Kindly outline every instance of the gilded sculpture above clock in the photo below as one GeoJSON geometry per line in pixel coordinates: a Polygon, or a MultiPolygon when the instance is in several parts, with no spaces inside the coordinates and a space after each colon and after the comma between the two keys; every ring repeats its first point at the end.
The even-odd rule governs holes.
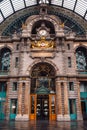
{"type": "Polygon", "coordinates": [[[55,46],[55,42],[52,40],[46,40],[46,38],[45,37],[41,37],[41,39],[39,40],[32,41],[31,46],[32,49],[41,49],[50,48],[54,48],[55,46]]]}

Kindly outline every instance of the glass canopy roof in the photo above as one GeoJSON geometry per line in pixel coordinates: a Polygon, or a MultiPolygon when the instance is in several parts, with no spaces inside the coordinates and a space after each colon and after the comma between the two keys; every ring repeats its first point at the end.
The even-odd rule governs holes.
{"type": "Polygon", "coordinates": [[[52,5],[60,6],[61,7],[71,10],[75,13],[76,13],[82,17],[86,20],[87,20],[87,0],[0,0],[0,23],[2,22],[8,17],[17,11],[25,8],[30,6],[37,5],[39,3],[44,2],[48,4],[49,3],[52,5]]]}

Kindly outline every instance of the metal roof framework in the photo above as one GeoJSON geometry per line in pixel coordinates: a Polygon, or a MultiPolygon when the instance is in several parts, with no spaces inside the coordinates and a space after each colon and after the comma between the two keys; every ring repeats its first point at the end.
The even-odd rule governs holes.
{"type": "Polygon", "coordinates": [[[66,9],[70,10],[75,13],[82,17],[84,20],[87,20],[87,0],[38,0],[40,1],[36,0],[0,0],[0,23],[1,23],[6,20],[9,16],[17,12],[18,11],[26,8],[29,7],[39,4],[42,2],[52,5],[58,6],[66,9]]]}

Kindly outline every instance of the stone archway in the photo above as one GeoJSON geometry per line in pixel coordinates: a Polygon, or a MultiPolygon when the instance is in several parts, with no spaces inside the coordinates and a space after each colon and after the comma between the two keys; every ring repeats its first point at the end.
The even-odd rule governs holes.
{"type": "Polygon", "coordinates": [[[59,70],[56,64],[51,61],[52,60],[45,59],[42,61],[41,59],[37,59],[39,60],[35,60],[31,65],[29,65],[26,71],[27,74],[31,76],[29,77],[31,77],[32,70],[34,66],[35,65],[39,63],[43,63],[41,62],[46,63],[47,63],[53,67],[55,71],[55,75],[56,77],[59,73],[60,74],[59,70]]]}
{"type": "Polygon", "coordinates": [[[56,119],[55,108],[55,95],[56,91],[55,86],[55,80],[56,72],[54,67],[50,64],[46,62],[40,62],[36,64],[32,67],[31,74],[31,85],[30,94],[31,92],[30,101],[30,109],[31,107],[30,114],[30,119],[36,120],[37,119],[43,120],[45,119],[54,120],[56,119]],[[53,101],[54,108],[53,110],[51,105],[52,101],[52,99],[53,101]]]}

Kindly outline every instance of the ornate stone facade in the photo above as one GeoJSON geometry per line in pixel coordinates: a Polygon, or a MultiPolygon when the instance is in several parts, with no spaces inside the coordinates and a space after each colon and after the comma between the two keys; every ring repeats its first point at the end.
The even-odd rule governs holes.
{"type": "MultiPolygon", "coordinates": [[[[47,7],[42,5],[41,10],[39,15],[34,15],[28,18],[22,28],[22,33],[18,35],[18,34],[14,33],[14,35],[10,38],[4,37],[0,37],[0,51],[4,48],[9,48],[11,52],[10,59],[10,66],[8,70],[2,70],[0,74],[0,82],[6,82],[7,84],[6,99],[4,107],[5,107],[6,111],[4,112],[5,114],[5,118],[7,119],[26,120],[37,119],[37,100],[39,96],[37,95],[49,95],[53,94],[56,98],[55,105],[55,117],[49,118],[51,120],[65,121],[76,120],[81,120],[83,119],[82,115],[81,102],[80,90],[80,86],[79,82],[83,82],[87,80],[87,76],[86,73],[79,73],[82,72],[87,72],[84,70],[78,71],[77,68],[76,58],[76,54],[75,53],[77,48],[82,47],[84,46],[87,50],[87,46],[86,44],[87,40],[87,36],[81,37],[77,37],[74,32],[71,32],[65,33],[64,26],[60,19],[53,15],[48,15],[47,12],[47,7]],[[30,99],[32,94],[35,96],[36,95],[35,99],[36,101],[34,105],[35,109],[33,116],[31,115],[32,103],[30,99]],[[48,78],[50,82],[50,80],[54,80],[52,88],[50,84],[49,88],[45,89],[45,86],[43,82],[48,83],[48,78]],[[36,85],[39,81],[38,82],[39,79],[44,86],[40,86],[36,85]],[[37,70],[35,74],[34,76],[33,67],[36,65],[37,70]],[[38,94],[36,90],[37,88],[39,92],[39,87],[43,87],[42,88],[44,92],[40,89],[40,93],[38,94]],[[31,88],[35,87],[34,92],[31,92],[31,88]],[[54,72],[53,74],[51,71],[52,67],[54,72]],[[47,90],[51,91],[47,94],[46,89],[47,90]],[[15,86],[15,90],[13,90],[13,86],[15,86]],[[39,67],[41,64],[41,68],[39,67]],[[33,71],[33,75],[32,77],[32,73],[33,71]],[[43,31],[41,32],[38,31],[43,31]],[[17,82],[17,87],[16,85],[17,82]]],[[[52,109],[50,105],[49,106],[49,113],[51,113],[52,109]]]]}

